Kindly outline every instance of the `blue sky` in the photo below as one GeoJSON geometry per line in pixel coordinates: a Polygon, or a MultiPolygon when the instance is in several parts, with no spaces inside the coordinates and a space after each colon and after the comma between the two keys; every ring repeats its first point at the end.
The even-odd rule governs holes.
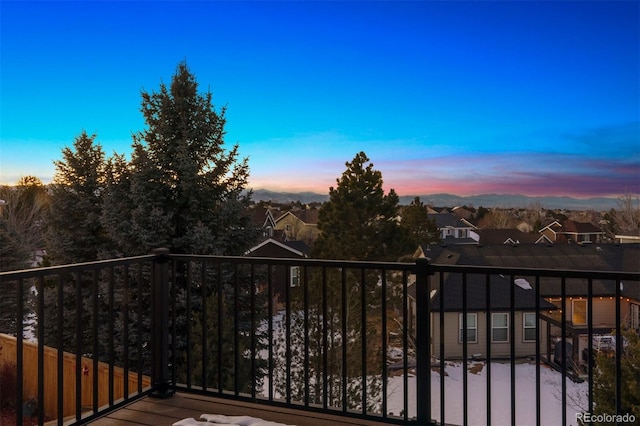
{"type": "Polygon", "coordinates": [[[0,140],[0,183],[14,183],[23,175],[35,175],[48,183],[54,175],[53,163],[83,130],[95,134],[106,153],[131,153],[131,134],[144,129],[140,106],[140,90],[156,91],[161,81],[169,83],[179,61],[186,60],[203,90],[212,90],[215,106],[227,105],[227,144],[239,143],[241,154],[250,158],[250,187],[326,193],[358,151],[364,150],[383,175],[386,189],[394,188],[401,195],[447,192],[459,195],[502,193],[534,195],[609,196],[640,192],[640,2],[558,1],[271,2],[170,2],[166,1],[116,2],[16,2],[0,1],[1,117],[0,140]]]}

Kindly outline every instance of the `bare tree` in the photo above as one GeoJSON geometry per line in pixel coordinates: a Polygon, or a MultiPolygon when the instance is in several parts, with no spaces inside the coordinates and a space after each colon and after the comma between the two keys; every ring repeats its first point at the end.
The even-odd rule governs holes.
{"type": "Polygon", "coordinates": [[[636,194],[635,196],[627,192],[626,194],[618,198],[618,209],[615,210],[615,221],[620,232],[636,231],[640,229],[640,198],[636,194]]]}

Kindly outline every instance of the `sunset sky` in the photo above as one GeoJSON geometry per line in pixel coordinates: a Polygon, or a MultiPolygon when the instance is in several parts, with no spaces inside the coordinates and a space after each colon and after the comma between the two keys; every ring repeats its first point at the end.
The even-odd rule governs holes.
{"type": "Polygon", "coordinates": [[[83,130],[95,135],[107,154],[131,152],[131,134],[146,128],[140,112],[140,90],[156,91],[161,81],[169,83],[178,63],[185,60],[204,91],[211,90],[216,107],[228,106],[226,144],[239,143],[242,156],[249,156],[251,188],[326,193],[358,151],[364,150],[384,177],[385,189],[394,188],[400,195],[509,193],[530,195],[617,196],[626,192],[640,193],[640,1],[446,1],[258,2],[82,1],[10,2],[0,1],[1,124],[0,131],[0,183],[13,184],[22,176],[34,175],[49,183],[54,175],[53,163],[83,130]]]}

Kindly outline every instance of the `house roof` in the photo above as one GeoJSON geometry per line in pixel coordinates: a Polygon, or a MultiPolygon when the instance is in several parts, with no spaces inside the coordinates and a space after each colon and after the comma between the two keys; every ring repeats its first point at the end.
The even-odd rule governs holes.
{"type": "Polygon", "coordinates": [[[468,221],[453,214],[449,213],[439,213],[437,214],[428,214],[428,217],[435,220],[437,228],[441,229],[449,227],[454,228],[476,228],[473,224],[468,221]]]}
{"type": "Polygon", "coordinates": [[[318,221],[319,213],[318,209],[313,208],[311,209],[297,210],[293,211],[289,211],[285,212],[276,219],[276,223],[279,222],[289,215],[293,216],[302,222],[307,225],[317,225],[318,221]]]}
{"type": "MultiPolygon", "coordinates": [[[[619,245],[609,244],[587,245],[568,244],[558,245],[515,245],[494,244],[481,246],[459,245],[443,247],[431,246],[428,250],[423,247],[423,252],[427,253],[434,264],[448,263],[451,259],[455,259],[455,264],[502,267],[582,270],[591,271],[609,271],[640,272],[640,244],[625,244],[619,245]]],[[[540,281],[540,294],[549,297],[561,295],[561,279],[543,277],[540,281]]],[[[586,296],[588,291],[588,281],[580,279],[567,279],[565,289],[566,296],[586,296]]],[[[615,295],[615,281],[593,280],[593,296],[608,296],[615,295]]],[[[623,283],[622,295],[640,300],[640,283],[636,282],[623,283]]]]}
{"type": "Polygon", "coordinates": [[[561,232],[565,233],[578,234],[604,234],[604,232],[598,227],[588,222],[578,222],[567,220],[562,223],[562,228],[561,232]]]}
{"type": "Polygon", "coordinates": [[[542,236],[535,234],[525,233],[517,229],[483,229],[475,231],[479,236],[479,244],[535,244],[539,242],[542,236]]]}
{"type": "Polygon", "coordinates": [[[272,257],[307,257],[309,250],[308,246],[303,241],[293,241],[281,242],[271,238],[269,238],[248,250],[245,254],[247,256],[258,256],[263,254],[272,257]]]}

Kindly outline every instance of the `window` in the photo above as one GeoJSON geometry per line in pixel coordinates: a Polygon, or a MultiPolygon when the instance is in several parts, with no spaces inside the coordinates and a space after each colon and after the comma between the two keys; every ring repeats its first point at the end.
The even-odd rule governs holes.
{"type": "Polygon", "coordinates": [[[508,335],[509,319],[507,313],[492,313],[492,342],[508,342],[508,335]]]}
{"type": "Polygon", "coordinates": [[[523,342],[530,342],[536,340],[536,317],[535,313],[523,313],[523,342]]]}
{"type": "Polygon", "coordinates": [[[587,300],[572,300],[572,321],[573,325],[587,325],[587,300]]]}
{"type": "Polygon", "coordinates": [[[630,327],[635,330],[636,330],[640,329],[640,305],[635,304],[631,303],[633,304],[630,304],[630,311],[631,315],[630,322],[630,327]]]}
{"type": "Polygon", "coordinates": [[[294,267],[290,267],[290,286],[292,287],[296,287],[300,285],[300,267],[298,266],[292,266],[294,267]]]}
{"type": "MultiPolygon", "coordinates": [[[[477,313],[471,313],[467,315],[467,342],[472,343],[477,343],[477,313]]],[[[459,341],[460,343],[464,342],[463,314],[459,314],[459,341]]]]}

